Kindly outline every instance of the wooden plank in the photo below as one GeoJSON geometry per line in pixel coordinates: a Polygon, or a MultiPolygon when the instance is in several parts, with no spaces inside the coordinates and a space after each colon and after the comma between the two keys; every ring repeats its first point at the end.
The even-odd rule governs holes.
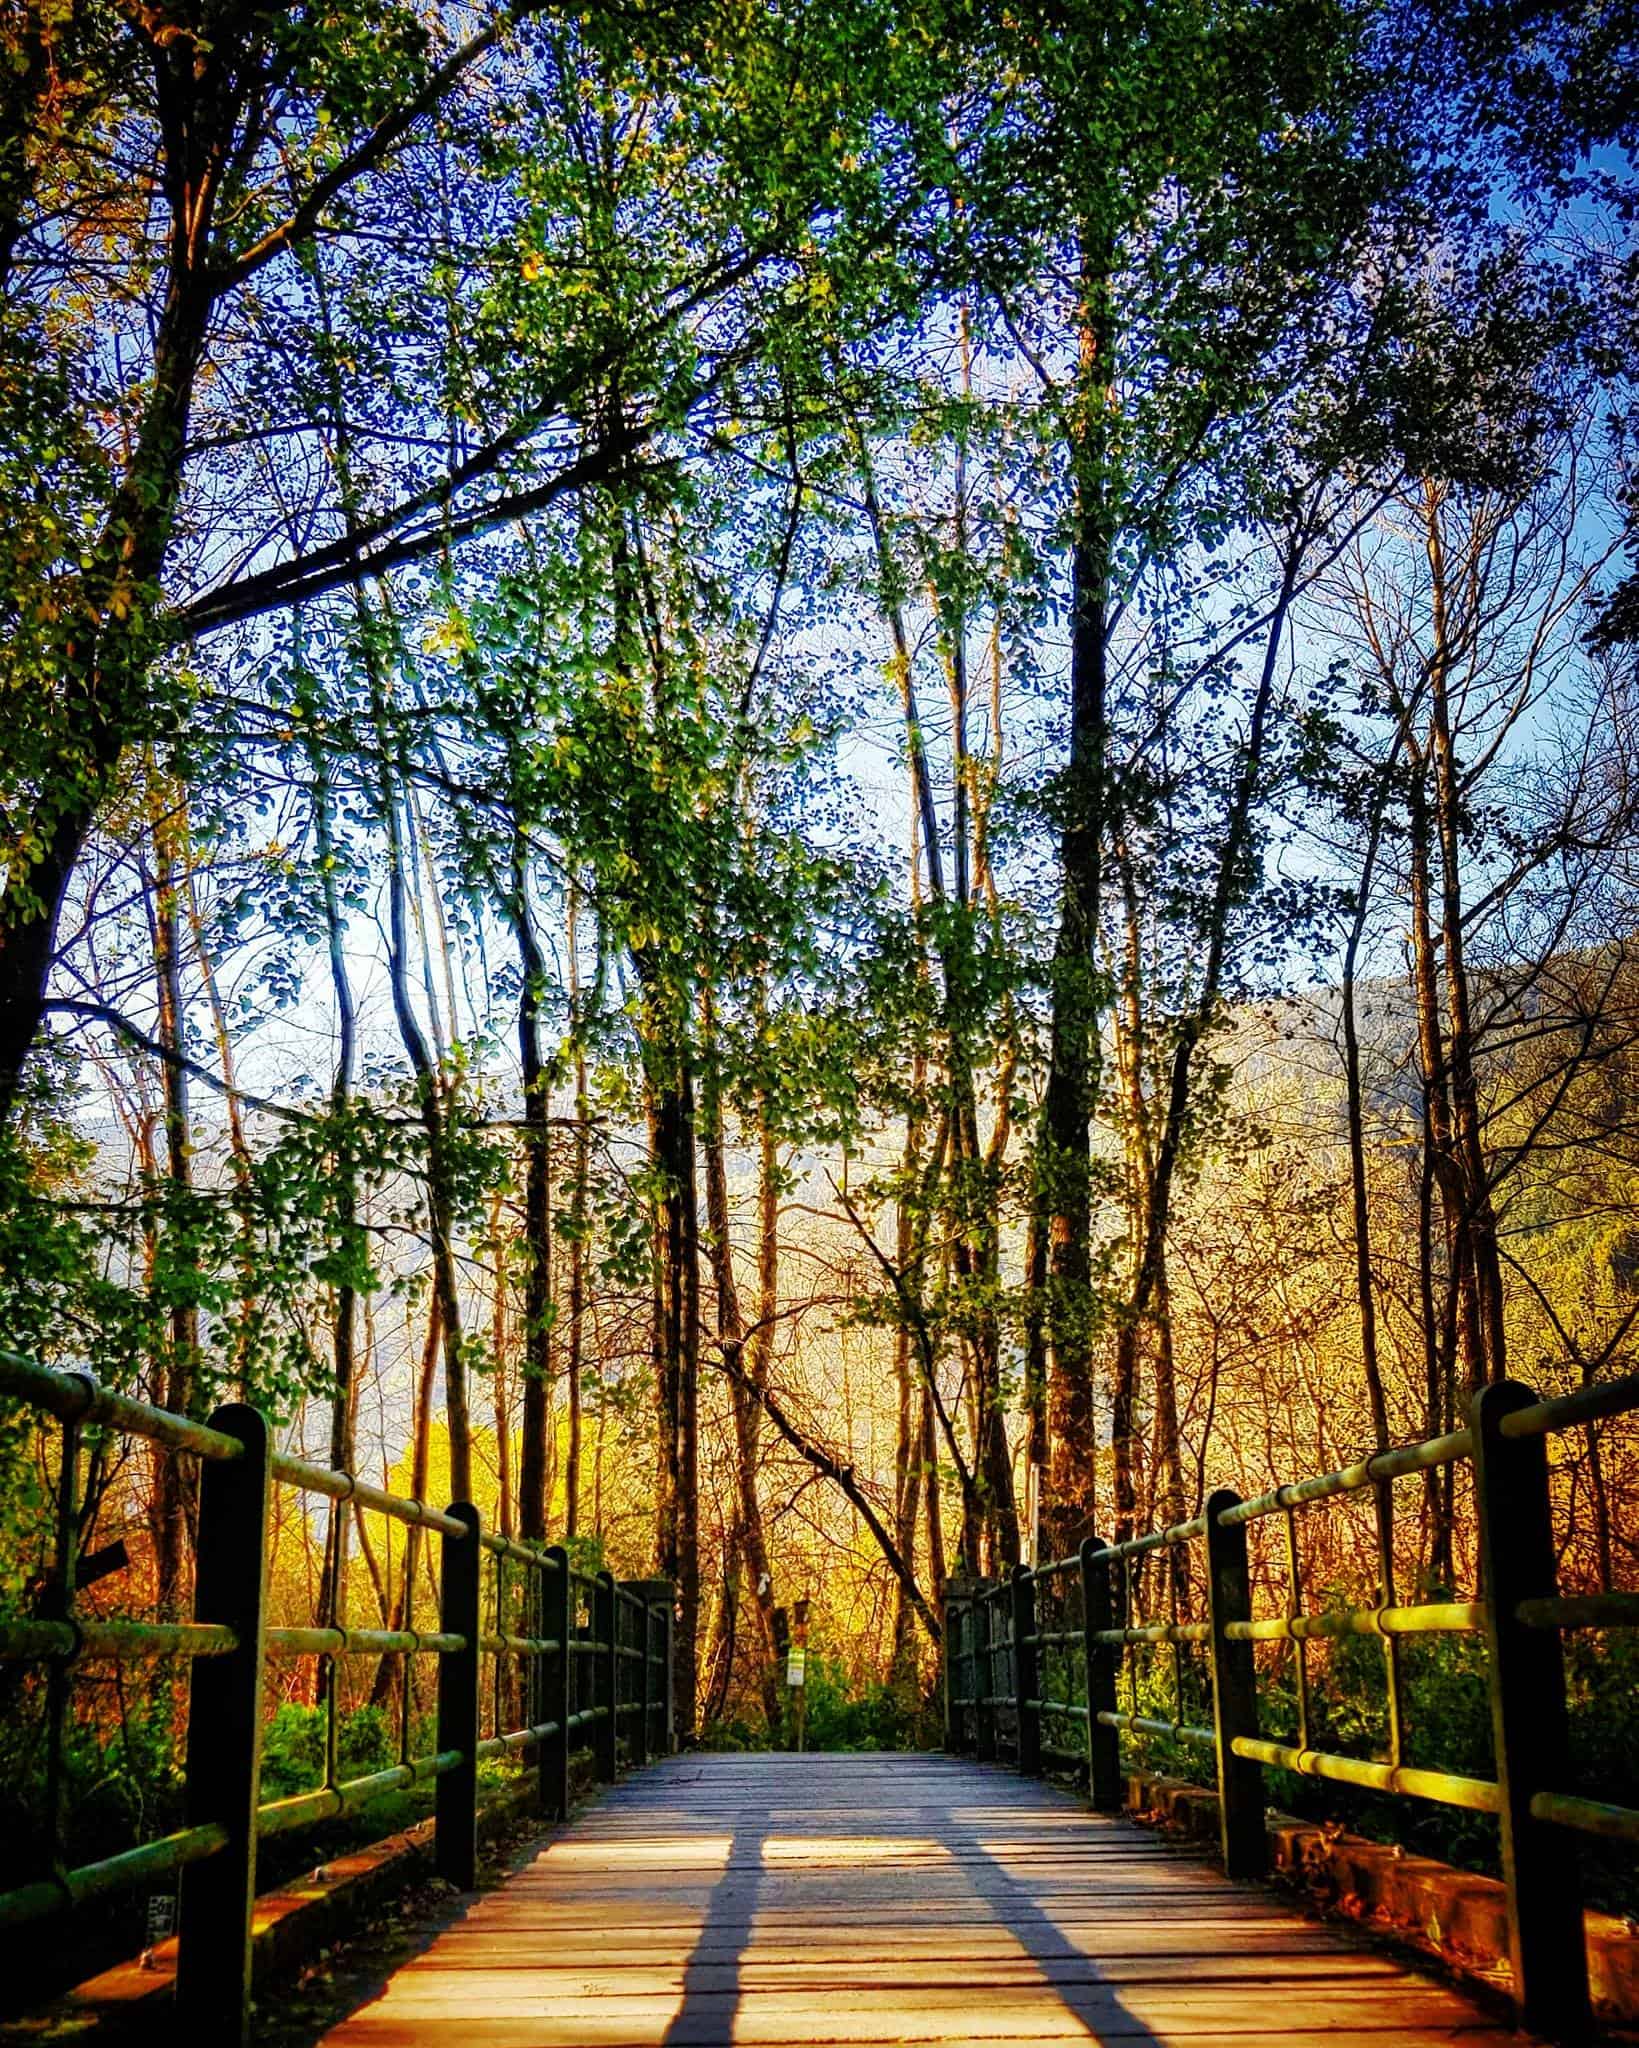
{"type": "Polygon", "coordinates": [[[1455,1993],[1291,1911],[1271,1893],[1234,1885],[1189,1855],[1117,1818],[1091,1815],[1068,1793],[948,1757],[738,1756],[673,1759],[626,1782],[554,1838],[501,1890],[481,1897],[371,2002],[326,2036],[328,2048],[869,2048],[876,2043],[983,2043],[985,2048],[1090,2040],[1162,2048],[1290,2048],[1323,2039],[1339,2048],[1498,2048],[1518,2041],[1455,1993]]]}

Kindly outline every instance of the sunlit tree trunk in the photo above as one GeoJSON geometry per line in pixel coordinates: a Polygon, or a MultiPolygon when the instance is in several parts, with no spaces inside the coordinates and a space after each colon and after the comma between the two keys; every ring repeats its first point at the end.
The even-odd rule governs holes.
{"type": "Polygon", "coordinates": [[[1440,863],[1440,934],[1447,1017],[1446,1071],[1449,1083],[1455,1157],[1460,1177],[1465,1255],[1473,1297],[1472,1323],[1466,1337],[1466,1365],[1471,1386],[1506,1378],[1506,1342],[1502,1277],[1495,1213],[1481,1127],[1463,912],[1462,839],[1465,804],[1452,730],[1448,680],[1461,653],[1448,604],[1449,566],[1445,556],[1441,490],[1430,484],[1424,492],[1425,539],[1431,574],[1433,645],[1429,664],[1430,742],[1440,863]]]}
{"type": "Polygon", "coordinates": [[[940,1441],[933,1394],[930,1386],[924,1384],[922,1398],[921,1442],[925,1474],[923,1493],[930,1581],[937,1595],[941,1596],[949,1574],[944,1532],[942,1495],[939,1480],[939,1461],[940,1441]]]}
{"type": "MultiPolygon", "coordinates": [[[[764,1300],[771,1287],[777,1292],[777,1264],[768,1272],[767,1197],[772,1196],[777,1220],[777,1150],[760,1113],[759,1260],[759,1317],[748,1342],[733,1266],[721,1086],[713,995],[707,986],[701,993],[702,1040],[701,1143],[704,1162],[709,1247],[716,1299],[718,1344],[729,1379],[735,1443],[736,1500],[727,1542],[725,1585],[732,1597],[731,1616],[742,1611],[740,1562],[751,1584],[751,1611],[757,1621],[758,1689],[771,1730],[778,1725],[780,1705],[774,1592],[759,1487],[760,1390],[766,1388],[770,1349],[764,1300]]],[[[777,1263],[777,1238],[772,1256],[777,1263]]]]}
{"type": "MultiPolygon", "coordinates": [[[[1410,937],[1423,1104],[1423,1159],[1419,1203],[1419,1270],[1427,1381],[1427,1426],[1431,1435],[1441,1433],[1452,1408],[1453,1350],[1462,1352],[1470,1379],[1478,1332],[1460,1184],[1452,1155],[1452,1134],[1430,912],[1429,825],[1423,762],[1413,754],[1408,789],[1410,877],[1410,937]],[[1436,1298],[1433,1196],[1440,1195],[1445,1261],[1444,1308],[1436,1298]]],[[[1431,1470],[1426,1481],[1430,1517],[1429,1570],[1434,1586],[1450,1586],[1453,1563],[1452,1497],[1444,1472],[1431,1470]]]]}
{"type": "MultiPolygon", "coordinates": [[[[866,436],[855,428],[855,453],[878,562],[879,593],[893,651],[892,670],[901,704],[913,801],[912,871],[923,870],[943,991],[943,1032],[946,1079],[953,1106],[947,1142],[948,1184],[941,1189],[949,1257],[970,1310],[965,1338],[973,1374],[971,1403],[974,1491],[964,1502],[964,1548],[976,1570],[982,1548],[1011,1564],[1020,1556],[1018,1520],[1000,1382],[1000,1334],[990,1279],[997,1249],[994,1217],[987,1215],[986,1165],[979,1144],[972,1039],[973,926],[972,768],[967,745],[968,672],[965,606],[936,588],[929,595],[941,623],[941,643],[951,715],[953,767],[952,880],[947,888],[938,812],[917,694],[900,578],[878,496],[866,436]]],[[[958,453],[956,540],[959,553],[966,548],[965,457],[958,453]]],[[[913,896],[920,914],[917,874],[913,872],[913,896]]]]}
{"type": "MultiPolygon", "coordinates": [[[[894,1369],[896,1406],[895,1477],[895,1540],[904,1556],[914,1562],[924,1474],[922,1406],[912,1368],[912,1334],[902,1316],[894,1328],[894,1369]]],[[[910,1198],[920,1160],[922,1134],[919,1107],[926,1081],[924,1058],[919,1048],[914,1058],[911,1096],[912,1108],[907,1117],[901,1168],[902,1191],[896,1214],[896,1262],[901,1272],[912,1271],[917,1252],[910,1198]]],[[[896,1589],[890,1669],[895,1683],[904,1688],[914,1679],[916,1666],[913,1610],[902,1585],[896,1589]]]]}
{"type": "MultiPolygon", "coordinates": [[[[429,1051],[413,1002],[408,925],[411,875],[417,864],[418,834],[404,829],[410,807],[405,750],[392,703],[391,662],[397,638],[388,584],[377,584],[377,607],[370,607],[355,553],[350,582],[358,655],[366,679],[376,758],[376,799],[387,842],[389,984],[395,1020],[414,1080],[417,1107],[425,1138],[429,1240],[444,1348],[446,1416],[450,1442],[452,1492],[457,1499],[470,1500],[472,1484],[470,1423],[461,1311],[455,1264],[452,1180],[441,1078],[442,1034],[437,1003],[432,990],[430,956],[423,933],[422,964],[429,1019],[440,1055],[437,1062],[429,1051]]],[[[356,549],[362,526],[344,394],[332,360],[329,386],[331,453],[346,538],[356,549]]],[[[326,342],[332,339],[330,301],[322,268],[314,273],[326,342]]],[[[412,897],[419,920],[420,891],[412,897]]]]}
{"type": "MultiPolygon", "coordinates": [[[[1287,642],[1287,625],[1304,558],[1315,531],[1309,509],[1297,505],[1286,537],[1279,586],[1263,628],[1262,659],[1216,849],[1198,942],[1200,954],[1191,1005],[1178,1018],[1164,1071],[1158,1116],[1150,1114],[1151,1150],[1132,1284],[1117,1331],[1116,1388],[1136,1387],[1138,1346],[1155,1313],[1171,1221],[1174,1184],[1182,1153],[1195,1079],[1195,1056],[1217,1020],[1235,914],[1247,885],[1248,861],[1271,726],[1277,679],[1287,642]]],[[[1131,1437],[1130,1417],[1123,1419],[1121,1434],[1131,1437]]]]}
{"type": "MultiPolygon", "coordinates": [[[[1361,1060],[1357,1017],[1356,982],[1359,954],[1367,923],[1389,789],[1389,776],[1398,748],[1374,789],[1355,905],[1343,955],[1340,1000],[1346,1089],[1355,1283],[1362,1361],[1376,1449],[1385,1450],[1391,1441],[1386,1390],[1379,1356],[1361,1060]]],[[[1391,1578],[1394,1553],[1393,1485],[1384,1482],[1376,1489],[1381,1562],[1380,1580],[1391,1578]]],[[[1394,1597],[1395,1587],[1383,1582],[1379,1596],[1385,1603],[1394,1597]]]]}

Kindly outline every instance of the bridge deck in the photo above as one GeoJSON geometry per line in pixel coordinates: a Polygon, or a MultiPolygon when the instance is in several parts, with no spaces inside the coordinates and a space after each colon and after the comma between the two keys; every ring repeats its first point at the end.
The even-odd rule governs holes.
{"type": "Polygon", "coordinates": [[[480,1897],[372,2002],[327,2035],[328,2048],[705,2048],[710,2044],[1040,2043],[1082,2041],[1204,2048],[1326,2041],[1344,2048],[1457,2041],[1467,2048],[1519,2043],[1454,1993],[1286,1909],[1272,1894],[1233,1885],[1196,1859],[1121,1820],[1091,1816],[1068,1793],[944,1756],[707,1756],[675,1758],[629,1779],[562,1831],[502,1888],[480,1897]]]}

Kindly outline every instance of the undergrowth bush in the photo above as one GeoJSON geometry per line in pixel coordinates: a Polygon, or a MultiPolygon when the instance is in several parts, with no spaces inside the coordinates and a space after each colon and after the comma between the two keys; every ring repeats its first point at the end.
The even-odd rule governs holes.
{"type": "MultiPolygon", "coordinates": [[[[1486,1650],[1478,1635],[1435,1634],[1398,1638],[1404,1762],[1480,1780],[1494,1778],[1486,1650]]],[[[1627,1805],[1639,1805],[1639,1724],[1630,1707],[1639,1679],[1639,1635],[1613,1631],[1568,1633],[1564,1639],[1572,1750],[1571,1782],[1563,1789],[1627,1805]]],[[[1264,1776],[1270,1805],[1304,1818],[1334,1821],[1371,1839],[1390,1842],[1462,1869],[1496,1875],[1500,1867],[1497,1822],[1489,1815],[1271,1769],[1264,1776]]],[[[1335,1754],[1381,1761],[1389,1754],[1389,1703],[1383,1641],[1367,1635],[1311,1642],[1309,1653],[1309,1746],[1335,1754]]],[[[1210,1696],[1203,1658],[1186,1658],[1182,1707],[1176,1698],[1170,1650],[1137,1657],[1136,1688],[1123,1676],[1119,1706],[1147,1718],[1211,1726],[1210,1696]]],[[[1639,1911],[1639,1876],[1622,1847],[1584,1837],[1579,1855],[1590,1905],[1624,1915],[1639,1911]]],[[[1295,1742],[1298,1728],[1294,1653],[1282,1644],[1258,1667],[1261,1731],[1272,1740],[1295,1742]]],[[[1214,1782],[1213,1752],[1187,1742],[1123,1733],[1123,1760],[1140,1768],[1203,1784],[1214,1782]]],[[[1345,1605],[1340,1594],[1324,1604],[1345,1605]]]]}
{"type": "MultiPolygon", "coordinates": [[[[817,1751],[903,1751],[936,1747],[943,1737],[939,1705],[906,1688],[875,1680],[854,1688],[841,1661],[811,1648],[807,1658],[805,1748],[817,1751]]],[[[742,1715],[708,1723],[701,1736],[701,1746],[713,1750],[754,1750],[789,1746],[792,1738],[791,1699],[785,1694],[785,1718],[772,1743],[759,1715],[756,1725],[742,1715]]]]}
{"type": "MultiPolygon", "coordinates": [[[[262,1799],[267,1802],[313,1789],[325,1782],[326,1712],[322,1707],[283,1702],[276,1710],[263,1736],[262,1799]]],[[[341,1714],[338,1727],[338,1777],[343,1781],[388,1769],[398,1760],[396,1739],[381,1708],[369,1704],[341,1714]]]]}

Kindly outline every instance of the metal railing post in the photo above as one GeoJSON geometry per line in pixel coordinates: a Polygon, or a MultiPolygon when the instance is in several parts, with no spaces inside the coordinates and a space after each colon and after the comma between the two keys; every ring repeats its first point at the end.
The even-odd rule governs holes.
{"type": "Polygon", "coordinates": [[[957,1746],[965,1753],[975,1753],[977,1746],[976,1698],[978,1692],[976,1650],[976,1607],[971,1597],[965,1597],[956,1604],[956,1633],[958,1649],[958,1699],[963,1702],[956,1709],[957,1746]]]}
{"type": "Polygon", "coordinates": [[[663,1653],[664,1657],[662,1707],[662,1754],[671,1755],[676,1749],[674,1684],[675,1676],[675,1616],[674,1597],[669,1591],[663,1610],[663,1653]]]}
{"type": "Polygon", "coordinates": [[[638,1691],[640,1710],[635,1717],[639,1725],[633,1744],[633,1760],[641,1764],[666,1753],[665,1686],[665,1617],[670,1605],[672,1589],[668,1579],[652,1577],[623,1582],[626,1589],[641,1605],[635,1609],[642,1650],[638,1691]]]}
{"type": "Polygon", "coordinates": [[[606,1570],[597,1574],[593,1607],[593,1638],[602,1646],[594,1652],[596,1676],[594,1690],[595,1704],[605,1709],[594,1725],[594,1770],[599,1780],[612,1783],[618,1771],[619,1699],[618,1607],[613,1576],[606,1570]]]}
{"type": "Polygon", "coordinates": [[[1090,1804],[1096,1811],[1119,1811],[1124,1803],[1118,1729],[1099,1720],[1101,1712],[1116,1712],[1120,1650],[1097,1639],[1100,1633],[1117,1627],[1107,1546],[1097,1537],[1085,1539],[1079,1549],[1082,1596],[1087,1718],[1087,1744],[1090,1804]]]}
{"type": "Polygon", "coordinates": [[[650,1756],[663,1756],[666,1752],[666,1641],[667,1601],[654,1597],[650,1603],[648,1648],[651,1660],[649,1687],[651,1720],[650,1741],[650,1756]]]}
{"type": "Polygon", "coordinates": [[[632,1741],[632,1763],[640,1768],[648,1762],[650,1731],[649,1724],[651,1691],[649,1662],[652,1636],[651,1613],[648,1601],[645,1597],[636,1611],[638,1622],[637,1638],[641,1653],[636,1661],[638,1674],[637,1711],[632,1717],[635,1730],[632,1741]]]}
{"type": "Polygon", "coordinates": [[[975,1732],[974,1753],[980,1761],[993,1761],[997,1753],[997,1711],[992,1702],[997,1695],[995,1664],[994,1602],[987,1597],[989,1589],[982,1582],[975,1596],[975,1638],[974,1661],[975,1687],[975,1732]]]}
{"type": "Polygon", "coordinates": [[[1039,1661],[1034,1640],[1037,1631],[1034,1575],[1029,1566],[1021,1563],[1014,1567],[1011,1580],[1011,1601],[1013,1648],[1012,1662],[1017,1720],[1018,1769],[1025,1775],[1041,1774],[1041,1746],[1039,1661]]]}
{"type": "Polygon", "coordinates": [[[1222,1850],[1226,1874],[1237,1879],[1256,1879],[1266,1874],[1268,1854],[1262,1765],[1234,1754],[1234,1738],[1258,1736],[1258,1714],[1253,1643],[1227,1638],[1227,1624],[1252,1620],[1246,1525],[1221,1526],[1219,1516],[1241,1498],[1231,1489],[1221,1489],[1209,1496],[1205,1511],[1206,1576],[1211,1659],[1215,1748],[1220,1805],[1222,1850]]]}
{"type": "Polygon", "coordinates": [[[478,1509],[462,1501],[447,1508],[447,1513],[465,1526],[465,1536],[440,1535],[440,1633],[461,1636],[464,1648],[439,1654],[436,1745],[439,1753],[458,1752],[461,1761],[436,1779],[434,1856],[437,1873],[461,1892],[477,1887],[477,1748],[479,1737],[479,1701],[482,1550],[478,1509]]]}
{"type": "Polygon", "coordinates": [[[1504,1875],[1515,2000],[1521,2026],[1568,2040],[1586,2034],[1591,2022],[1579,1854],[1571,1834],[1531,1814],[1535,1793],[1563,1791],[1569,1782],[1569,1736],[1562,1643],[1558,1629],[1527,1629],[1518,1618],[1521,1601],[1555,1598],[1557,1585],[1545,1436],[1511,1439],[1500,1433],[1503,1416],[1538,1402],[1532,1389],[1506,1382],[1482,1388],[1473,1398],[1471,1416],[1482,1591],[1504,1875]]]}
{"type": "Polygon", "coordinates": [[[961,1672],[963,1621],[963,1604],[958,1600],[951,1598],[947,1591],[943,1601],[942,1618],[941,1660],[943,1681],[944,1745],[947,1753],[958,1754],[962,1748],[961,1672]]]}
{"type": "Polygon", "coordinates": [[[271,1473],[269,1429],[256,1409],[237,1403],[218,1408],[209,1426],[235,1438],[245,1447],[241,1458],[204,1463],[200,1476],[194,1611],[195,1621],[230,1626],[237,1646],[229,1655],[193,1659],[190,1670],[185,1796],[187,1826],[219,1825],[228,1835],[224,1849],[180,1872],[176,2024],[179,2036],[240,2046],[249,2040],[252,1951],[262,1719],[261,1710],[271,1473]]]}
{"type": "Polygon", "coordinates": [[[542,1720],[555,1724],[555,1731],[540,1745],[541,1801],[544,1812],[561,1821],[568,1818],[572,1651],[570,1647],[575,1607],[569,1557],[565,1546],[555,1544],[546,1553],[556,1566],[546,1572],[543,1634],[558,1645],[554,1652],[548,1652],[544,1665],[542,1720]]]}

